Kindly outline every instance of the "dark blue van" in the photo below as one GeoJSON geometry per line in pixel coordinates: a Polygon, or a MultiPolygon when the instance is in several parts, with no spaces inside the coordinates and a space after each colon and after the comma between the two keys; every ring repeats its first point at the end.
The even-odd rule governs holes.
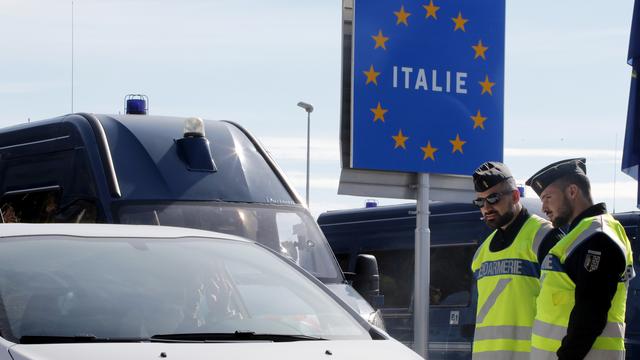
{"type": "Polygon", "coordinates": [[[0,129],[0,212],[3,222],[39,223],[44,222],[151,224],[195,228],[231,234],[253,239],[283,254],[321,280],[337,295],[373,324],[382,324],[378,313],[347,283],[325,238],[307,209],[270,156],[258,141],[239,125],[228,121],[204,121],[198,118],[185,118],[138,115],[100,115],[80,113],[0,129]]]}
{"type": "MultiPolygon", "coordinates": [[[[414,250],[416,221],[414,204],[399,205],[325,212],[319,216],[318,221],[344,272],[354,272],[356,260],[360,254],[374,255],[377,260],[380,276],[380,291],[384,300],[378,302],[388,333],[408,346],[413,346],[413,302],[414,250]]],[[[475,311],[477,302],[475,284],[470,266],[477,247],[490,234],[490,230],[481,219],[481,213],[473,204],[434,202],[430,204],[429,224],[431,229],[430,323],[428,348],[430,359],[470,359],[475,323],[475,311]]],[[[640,276],[631,282],[628,294],[626,339],[627,359],[640,359],[640,276]]],[[[624,226],[631,242],[636,260],[640,253],[640,241],[638,235],[640,211],[616,214],[615,216],[624,226]]],[[[523,198],[522,202],[531,212],[540,214],[540,203],[537,199],[523,198]]],[[[636,273],[640,270],[635,261],[636,273]]]]}

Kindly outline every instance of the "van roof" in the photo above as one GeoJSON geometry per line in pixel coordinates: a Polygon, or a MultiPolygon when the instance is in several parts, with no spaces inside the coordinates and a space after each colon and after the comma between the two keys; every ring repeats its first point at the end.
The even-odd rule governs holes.
{"type": "Polygon", "coordinates": [[[265,203],[275,201],[292,204],[295,202],[267,153],[262,150],[259,144],[237,125],[226,121],[217,121],[205,120],[205,136],[209,141],[211,155],[217,168],[215,172],[192,171],[178,153],[176,140],[183,138],[185,118],[158,116],[132,115],[96,115],[104,128],[110,147],[116,173],[122,180],[122,194],[124,198],[141,200],[162,198],[170,194],[171,199],[196,200],[216,200],[265,203]]]}
{"type": "MultiPolygon", "coordinates": [[[[319,225],[348,221],[359,221],[415,217],[416,203],[408,203],[405,204],[380,206],[371,208],[359,208],[343,210],[333,210],[320,214],[318,221],[319,225]]],[[[450,202],[434,201],[429,204],[429,211],[431,217],[463,215],[481,218],[479,209],[470,203],[458,203],[450,202]]],[[[545,217],[541,212],[541,207],[539,199],[535,198],[521,198],[521,201],[530,213],[545,217]]]]}
{"type": "MultiPolygon", "coordinates": [[[[415,217],[416,203],[407,203],[405,204],[380,206],[371,208],[360,208],[341,210],[330,210],[319,215],[318,222],[320,225],[354,221],[367,221],[396,219],[410,217],[415,217]]],[[[464,215],[471,214],[480,215],[478,208],[471,204],[434,201],[430,203],[429,208],[430,216],[443,216],[464,215]]],[[[640,211],[626,211],[612,214],[615,218],[626,226],[640,226],[640,211]]],[[[523,205],[526,207],[530,214],[535,214],[546,219],[546,215],[541,210],[541,201],[537,198],[524,197],[520,199],[523,205]]]]}
{"type": "MultiPolygon", "coordinates": [[[[226,121],[204,120],[206,139],[217,171],[204,171],[191,169],[179,150],[178,141],[182,139],[186,118],[165,116],[131,115],[106,115],[81,113],[67,115],[51,119],[13,126],[0,130],[0,150],[5,158],[18,158],[27,154],[59,152],[63,150],[84,151],[83,156],[74,155],[69,161],[81,162],[86,156],[100,182],[102,175],[109,183],[111,195],[116,199],[131,200],[201,200],[294,205],[301,202],[296,192],[287,185],[286,179],[270,156],[254,138],[239,125],[226,121]]],[[[0,192],[12,190],[22,184],[10,184],[10,189],[4,188],[0,192]]]]}
{"type": "MultiPolygon", "coordinates": [[[[414,216],[412,212],[416,211],[416,203],[409,203],[405,204],[380,206],[369,208],[359,208],[343,210],[330,210],[319,215],[318,223],[330,222],[334,219],[346,217],[350,216],[360,218],[360,220],[370,219],[371,220],[379,219],[400,218],[410,216],[414,216]]],[[[480,214],[480,209],[470,203],[460,203],[440,201],[432,201],[429,205],[429,213],[433,216],[438,216],[462,214],[480,214]]],[[[540,200],[532,198],[520,198],[520,200],[530,213],[540,215],[540,200]]]]}

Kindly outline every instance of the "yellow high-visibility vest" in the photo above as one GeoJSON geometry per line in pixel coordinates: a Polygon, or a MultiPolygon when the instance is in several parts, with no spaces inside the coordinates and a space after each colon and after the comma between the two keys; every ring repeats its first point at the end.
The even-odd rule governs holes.
{"type": "MultiPolygon", "coordinates": [[[[541,290],[537,300],[537,309],[532,338],[532,359],[557,359],[556,353],[561,344],[561,340],[566,336],[570,315],[575,303],[575,284],[564,270],[564,265],[567,258],[578,246],[595,233],[604,233],[618,245],[625,257],[627,266],[624,273],[620,274],[620,279],[608,313],[607,323],[601,334],[595,341],[585,359],[624,359],[625,355],[624,339],[625,329],[625,315],[628,281],[634,277],[632,253],[631,246],[622,225],[609,214],[585,218],[550,250],[542,265],[541,290]]],[[[589,252],[584,266],[592,266],[596,269],[600,254],[596,252],[589,252]]]]}
{"type": "Polygon", "coordinates": [[[477,360],[494,360],[529,359],[531,347],[531,336],[535,313],[535,299],[540,289],[539,279],[540,271],[537,255],[538,249],[543,239],[552,228],[549,222],[533,214],[524,224],[510,246],[498,252],[493,252],[488,249],[496,231],[491,234],[477,250],[472,263],[472,270],[477,280],[478,300],[472,359],[477,360]]]}

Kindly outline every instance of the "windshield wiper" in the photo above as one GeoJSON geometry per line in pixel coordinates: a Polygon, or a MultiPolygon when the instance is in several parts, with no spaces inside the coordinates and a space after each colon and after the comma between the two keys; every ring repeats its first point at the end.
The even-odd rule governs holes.
{"type": "Polygon", "coordinates": [[[20,344],[37,344],[60,343],[105,343],[128,342],[143,342],[150,340],[147,338],[124,338],[120,337],[106,338],[97,337],[93,335],[65,336],[58,336],[24,335],[19,338],[20,344]]]}
{"type": "Polygon", "coordinates": [[[304,335],[293,334],[269,334],[257,333],[250,331],[236,331],[231,333],[193,333],[171,334],[161,334],[155,335],[150,338],[151,341],[184,342],[225,342],[248,341],[290,342],[295,341],[327,340],[323,338],[304,335]]]}

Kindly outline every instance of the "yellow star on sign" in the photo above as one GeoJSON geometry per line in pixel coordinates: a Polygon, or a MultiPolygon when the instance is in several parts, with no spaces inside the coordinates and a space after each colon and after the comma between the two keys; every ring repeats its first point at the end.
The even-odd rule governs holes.
{"type": "Polygon", "coordinates": [[[474,59],[476,59],[479,57],[480,57],[486,61],[485,52],[489,48],[483,45],[481,40],[480,39],[477,45],[473,45],[472,48],[474,49],[475,53],[474,59]]]}
{"type": "Polygon", "coordinates": [[[426,160],[428,158],[432,159],[434,162],[435,160],[434,154],[438,149],[431,146],[430,141],[428,141],[428,143],[426,147],[421,147],[421,149],[424,153],[424,154],[423,160],[426,160]]]}
{"type": "Polygon", "coordinates": [[[487,92],[491,95],[492,95],[492,88],[495,84],[494,82],[490,82],[487,74],[484,81],[478,83],[482,86],[482,90],[481,95],[487,92]]]}
{"type": "Polygon", "coordinates": [[[380,47],[386,50],[385,44],[389,39],[389,37],[387,37],[383,36],[382,32],[380,29],[377,35],[373,35],[371,36],[374,40],[375,41],[375,45],[374,49],[376,49],[380,47]]]}
{"type": "Polygon", "coordinates": [[[380,72],[376,72],[374,69],[373,65],[371,65],[369,70],[364,72],[367,78],[366,82],[365,86],[366,85],[372,82],[377,86],[377,76],[381,75],[380,74],[380,72]]]}
{"type": "Polygon", "coordinates": [[[453,147],[452,153],[455,153],[456,151],[460,151],[458,152],[463,153],[463,151],[462,147],[466,142],[467,141],[462,141],[459,136],[459,134],[458,133],[455,140],[449,140],[453,147]]]}
{"type": "Polygon", "coordinates": [[[401,148],[406,149],[406,147],[405,143],[408,138],[409,137],[404,136],[401,129],[400,129],[397,135],[391,137],[395,140],[395,144],[394,148],[403,147],[401,148]]]}
{"type": "Polygon", "coordinates": [[[377,108],[371,108],[370,111],[372,111],[374,114],[374,120],[372,121],[376,122],[379,118],[383,123],[385,121],[384,116],[385,113],[389,111],[388,110],[381,107],[381,103],[379,102],[378,101],[377,108]]]}
{"type": "Polygon", "coordinates": [[[466,32],[464,25],[470,20],[462,18],[461,12],[460,11],[457,18],[450,18],[454,21],[455,25],[454,31],[456,31],[459,29],[460,29],[464,32],[466,32]]]}
{"type": "Polygon", "coordinates": [[[437,19],[437,15],[436,12],[441,8],[433,4],[433,0],[431,0],[429,5],[423,5],[427,12],[425,18],[434,17],[432,18],[437,19]]]}
{"type": "Polygon", "coordinates": [[[404,11],[404,6],[401,6],[401,7],[400,11],[398,11],[394,12],[394,13],[397,18],[396,26],[404,22],[405,26],[408,26],[407,18],[412,14],[404,11]]]}
{"type": "Polygon", "coordinates": [[[476,115],[475,116],[471,116],[471,118],[474,122],[473,130],[474,129],[478,127],[484,129],[484,125],[483,124],[485,120],[486,122],[487,117],[483,117],[480,112],[480,110],[478,110],[476,115]]]}

